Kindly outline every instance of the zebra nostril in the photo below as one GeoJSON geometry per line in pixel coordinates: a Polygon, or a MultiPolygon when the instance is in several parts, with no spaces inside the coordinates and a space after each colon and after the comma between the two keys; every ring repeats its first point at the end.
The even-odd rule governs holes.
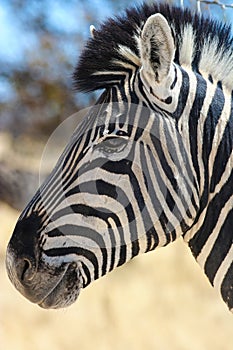
{"type": "Polygon", "coordinates": [[[21,281],[24,282],[32,280],[35,274],[35,270],[31,261],[27,258],[22,258],[22,259],[19,265],[18,266],[18,274],[20,278],[21,281]]]}

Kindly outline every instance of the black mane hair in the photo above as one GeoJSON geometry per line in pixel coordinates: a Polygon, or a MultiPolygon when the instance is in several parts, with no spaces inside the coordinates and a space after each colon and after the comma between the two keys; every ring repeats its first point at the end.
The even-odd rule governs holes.
{"type": "Polygon", "coordinates": [[[197,72],[201,54],[204,44],[210,45],[214,40],[218,56],[226,54],[233,60],[233,40],[231,36],[230,26],[221,23],[216,20],[210,19],[196,13],[188,9],[182,9],[178,7],[155,3],[152,5],[145,4],[138,7],[132,7],[126,10],[124,15],[109,19],[101,25],[99,29],[94,31],[94,38],[89,39],[82,53],[73,75],[74,81],[74,85],[77,90],[86,92],[104,88],[113,84],[111,72],[121,72],[125,69],[122,64],[117,64],[117,61],[133,64],[126,55],[125,58],[119,49],[119,46],[127,47],[140,61],[136,37],[140,36],[140,29],[150,15],[157,13],[161,13],[167,20],[173,29],[176,45],[175,62],[179,64],[180,48],[184,28],[191,25],[195,36],[195,51],[192,60],[192,69],[197,72]]]}

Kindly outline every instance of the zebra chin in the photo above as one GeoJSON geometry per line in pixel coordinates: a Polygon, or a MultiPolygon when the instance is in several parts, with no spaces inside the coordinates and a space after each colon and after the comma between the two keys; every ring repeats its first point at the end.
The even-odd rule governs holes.
{"type": "Polygon", "coordinates": [[[72,263],[68,265],[66,270],[57,284],[55,284],[53,289],[49,291],[49,293],[39,302],[36,303],[41,307],[45,309],[55,309],[67,307],[76,301],[80,292],[82,286],[80,282],[80,278],[78,276],[77,271],[77,267],[76,263],[72,263]]]}

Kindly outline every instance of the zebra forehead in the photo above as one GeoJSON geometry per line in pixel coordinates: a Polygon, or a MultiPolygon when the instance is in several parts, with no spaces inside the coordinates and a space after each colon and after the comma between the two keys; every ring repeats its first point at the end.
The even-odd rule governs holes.
{"type": "Polygon", "coordinates": [[[142,28],[148,17],[156,13],[161,13],[167,20],[173,31],[176,46],[175,63],[207,75],[211,75],[214,80],[221,81],[231,90],[233,87],[233,41],[230,26],[221,23],[216,20],[210,19],[189,10],[163,4],[155,4],[151,5],[145,4],[141,6],[127,9],[122,16],[111,18],[98,27],[100,28],[95,30],[95,35],[88,40],[85,48],[82,53],[73,75],[75,88],[79,91],[84,91],[86,92],[105,88],[114,84],[121,79],[124,69],[128,70],[130,65],[136,68],[140,66],[140,60],[138,46],[138,39],[142,28]],[[115,77],[113,81],[113,73],[115,77]]]}

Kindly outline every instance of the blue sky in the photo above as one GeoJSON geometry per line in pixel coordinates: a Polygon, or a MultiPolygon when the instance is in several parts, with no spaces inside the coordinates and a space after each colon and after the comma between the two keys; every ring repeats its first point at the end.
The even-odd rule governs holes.
{"type": "MultiPolygon", "coordinates": [[[[34,16],[41,8],[37,1],[30,1],[30,7],[25,7],[25,16],[18,17],[14,10],[11,1],[2,0],[0,7],[0,22],[1,26],[0,35],[0,59],[8,61],[9,63],[14,62],[17,60],[22,60],[24,56],[24,51],[29,48],[32,49],[37,47],[37,39],[36,34],[27,30],[27,20],[33,21],[34,16]]],[[[60,31],[64,34],[70,34],[75,33],[82,28],[82,33],[86,38],[89,34],[89,25],[85,17],[87,8],[90,7],[96,18],[96,22],[100,21],[114,13],[114,7],[111,2],[106,0],[72,1],[59,1],[49,0],[45,2],[47,7],[43,9],[46,17],[47,24],[55,30],[60,31]]],[[[140,1],[128,1],[127,4],[133,4],[140,3],[140,1]]],[[[121,9],[125,8],[124,4],[121,9]]],[[[119,5],[124,2],[122,0],[119,5]]]]}
{"type": "MultiPolygon", "coordinates": [[[[69,1],[49,0],[40,1],[34,0],[24,1],[24,10],[16,11],[14,0],[1,0],[0,7],[0,63],[3,69],[8,71],[16,67],[27,66],[29,58],[28,52],[35,52],[39,58],[40,52],[37,31],[32,29],[34,22],[41,12],[48,28],[58,35],[57,45],[62,53],[63,49],[69,57],[72,63],[76,62],[79,52],[79,48],[73,44],[72,38],[80,36],[83,41],[89,36],[89,28],[90,24],[95,24],[114,14],[116,10],[119,11],[125,8],[125,2],[128,5],[141,3],[141,0],[135,1],[118,0],[117,2],[106,0],[67,0],[69,1]],[[88,21],[87,14],[90,9],[91,15],[94,19],[94,23],[88,21]]],[[[0,102],[5,102],[10,101],[15,98],[14,88],[7,78],[0,75],[0,102]]]]}

